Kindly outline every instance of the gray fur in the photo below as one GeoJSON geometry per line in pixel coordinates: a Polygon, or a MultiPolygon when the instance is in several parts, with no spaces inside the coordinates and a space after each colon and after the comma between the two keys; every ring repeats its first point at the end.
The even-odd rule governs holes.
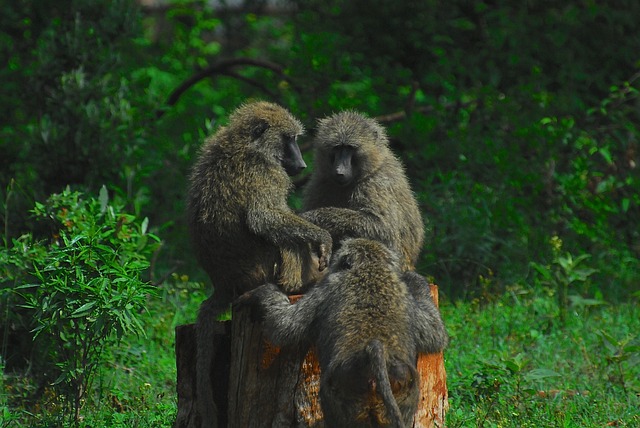
{"type": "Polygon", "coordinates": [[[318,254],[317,270],[323,270],[330,256],[332,238],[326,231],[294,214],[286,202],[292,187],[288,173],[295,173],[305,166],[294,139],[304,132],[301,123],[280,106],[265,102],[253,102],[241,106],[231,115],[228,126],[221,128],[204,142],[191,174],[188,195],[188,222],[197,260],[210,277],[214,287],[214,294],[201,304],[196,323],[198,348],[197,361],[197,394],[203,428],[217,427],[217,414],[209,374],[213,351],[213,324],[237,296],[267,282],[277,283],[288,292],[299,291],[303,285],[301,261],[311,260],[310,251],[318,254]]]}
{"type": "Polygon", "coordinates": [[[280,346],[316,345],[321,371],[320,397],[327,427],[410,426],[418,404],[419,386],[416,370],[417,354],[443,351],[448,343],[448,336],[438,311],[429,295],[427,282],[417,274],[403,271],[396,255],[379,242],[363,239],[346,239],[333,257],[329,271],[325,277],[296,303],[292,305],[276,285],[264,285],[241,297],[237,304],[252,304],[263,320],[264,330],[273,343],[280,346]],[[380,361],[387,361],[383,368],[380,361]]]}
{"type": "Polygon", "coordinates": [[[348,237],[361,237],[380,241],[400,255],[403,269],[413,269],[422,248],[424,237],[424,226],[417,202],[411,189],[401,161],[390,150],[385,130],[378,122],[357,112],[345,111],[320,120],[314,142],[314,168],[309,182],[304,191],[303,217],[329,231],[333,238],[334,246],[338,246],[342,239],[348,237]],[[353,151],[353,163],[338,166],[334,158],[336,151],[346,147],[353,151]]]}

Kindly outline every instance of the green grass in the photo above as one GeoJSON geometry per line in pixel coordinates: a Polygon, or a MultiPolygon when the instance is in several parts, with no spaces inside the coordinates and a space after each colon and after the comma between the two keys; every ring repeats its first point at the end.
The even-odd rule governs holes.
{"type": "Polygon", "coordinates": [[[489,304],[480,305],[476,302],[443,305],[442,312],[451,336],[451,344],[445,354],[451,405],[447,418],[447,427],[571,427],[640,426],[640,312],[637,301],[617,305],[571,306],[564,326],[559,322],[556,297],[515,287],[489,304]]]}
{"type": "MultiPolygon", "coordinates": [[[[571,306],[564,326],[558,320],[557,298],[549,293],[516,287],[489,302],[442,302],[442,313],[451,336],[450,348],[445,353],[448,380],[450,409],[447,415],[447,427],[571,427],[640,426],[640,312],[637,301],[615,304],[571,306]]],[[[149,302],[149,312],[146,316],[147,337],[127,337],[118,348],[111,350],[108,364],[103,366],[93,386],[95,391],[83,409],[82,427],[171,427],[176,415],[174,332],[175,325],[194,322],[197,309],[205,294],[203,286],[176,277],[161,288],[161,296],[149,302]]],[[[45,394],[46,399],[36,405],[6,406],[20,390],[18,379],[4,377],[0,404],[0,427],[60,427],[55,405],[55,396],[45,394]]]]}

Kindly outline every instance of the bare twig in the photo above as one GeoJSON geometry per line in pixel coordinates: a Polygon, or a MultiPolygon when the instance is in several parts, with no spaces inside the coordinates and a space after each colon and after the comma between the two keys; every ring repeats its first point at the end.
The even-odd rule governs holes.
{"type": "MultiPolygon", "coordinates": [[[[375,118],[378,122],[387,124],[389,123],[393,123],[401,121],[407,118],[407,111],[401,111],[397,112],[384,115],[378,116],[375,118]]],[[[431,106],[423,106],[416,108],[412,109],[412,112],[418,112],[423,114],[427,114],[433,111],[435,109],[431,106]]]]}
{"type": "MultiPolygon", "coordinates": [[[[295,88],[290,79],[284,72],[284,68],[280,65],[267,60],[248,58],[233,58],[231,59],[221,60],[198,72],[185,81],[172,92],[169,97],[166,104],[168,106],[174,105],[185,92],[200,81],[208,77],[222,74],[246,81],[251,84],[272,95],[274,93],[268,90],[263,86],[234,72],[233,69],[237,67],[250,66],[263,68],[272,71],[291,84],[295,88]]],[[[158,117],[162,116],[165,111],[158,111],[158,117]]]]}
{"type": "Polygon", "coordinates": [[[159,286],[165,282],[173,273],[177,272],[180,267],[185,263],[181,262],[176,262],[168,271],[159,278],[155,280],[151,281],[152,285],[157,286],[159,286]]]}
{"type": "Polygon", "coordinates": [[[223,71],[219,74],[227,75],[225,76],[231,77],[244,82],[259,89],[267,94],[273,98],[277,98],[278,96],[277,94],[255,80],[251,79],[240,74],[232,71],[223,71]]]}
{"type": "MultiPolygon", "coordinates": [[[[392,113],[375,117],[378,122],[385,124],[393,123],[401,121],[407,118],[407,111],[400,111],[392,113]]],[[[473,100],[467,102],[446,104],[442,106],[443,109],[448,110],[455,110],[468,107],[472,105],[477,104],[481,102],[480,100],[473,100]]],[[[414,108],[412,111],[426,115],[434,111],[436,109],[431,105],[414,108]]]]}

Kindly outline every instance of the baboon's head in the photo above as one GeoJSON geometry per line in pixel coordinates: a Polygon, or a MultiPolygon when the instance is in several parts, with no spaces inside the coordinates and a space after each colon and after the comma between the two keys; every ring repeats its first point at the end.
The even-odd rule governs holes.
{"type": "Polygon", "coordinates": [[[264,155],[269,160],[280,164],[286,171],[288,175],[295,175],[302,171],[306,166],[296,141],[298,136],[304,134],[304,127],[293,115],[279,105],[262,101],[247,103],[241,106],[230,116],[228,128],[236,143],[249,143],[251,148],[264,155]]]}
{"type": "Polygon", "coordinates": [[[342,271],[363,268],[370,269],[377,266],[385,266],[394,269],[399,269],[399,259],[396,253],[392,251],[380,242],[362,238],[349,238],[342,241],[340,248],[332,258],[332,260],[330,272],[342,271]]]}
{"type": "Polygon", "coordinates": [[[362,114],[354,111],[344,111],[323,119],[319,120],[315,142],[316,156],[316,161],[319,171],[324,171],[331,174],[331,179],[336,183],[342,186],[348,186],[376,171],[383,161],[383,157],[388,151],[388,141],[385,130],[377,121],[362,114]]]}

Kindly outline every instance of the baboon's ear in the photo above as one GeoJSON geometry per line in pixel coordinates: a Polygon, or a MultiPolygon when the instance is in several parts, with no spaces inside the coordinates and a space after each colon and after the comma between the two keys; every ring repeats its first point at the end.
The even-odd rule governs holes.
{"type": "Polygon", "coordinates": [[[269,126],[268,122],[262,119],[258,119],[253,125],[251,129],[251,134],[252,140],[255,140],[262,136],[264,133],[269,127],[269,126]]]}
{"type": "Polygon", "coordinates": [[[343,254],[335,261],[334,268],[335,270],[339,271],[348,270],[352,268],[353,264],[353,256],[350,254],[343,254]]]}

